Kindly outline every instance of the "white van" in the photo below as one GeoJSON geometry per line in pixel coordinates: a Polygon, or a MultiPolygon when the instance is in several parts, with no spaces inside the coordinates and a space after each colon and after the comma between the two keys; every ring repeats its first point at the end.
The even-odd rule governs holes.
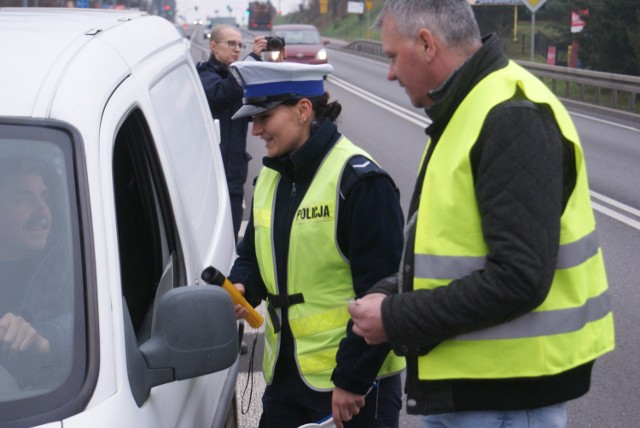
{"type": "Polygon", "coordinates": [[[228,273],[235,253],[229,201],[216,130],[187,43],[169,21],[140,12],[31,8],[0,9],[0,245],[0,427],[205,427],[236,426],[235,385],[238,371],[239,329],[229,296],[219,287],[204,284],[200,275],[209,265],[228,273]]]}

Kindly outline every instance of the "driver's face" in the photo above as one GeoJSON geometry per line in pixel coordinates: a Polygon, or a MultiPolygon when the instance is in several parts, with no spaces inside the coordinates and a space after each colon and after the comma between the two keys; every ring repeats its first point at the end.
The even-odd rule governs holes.
{"type": "Polygon", "coordinates": [[[0,185],[0,260],[12,260],[19,259],[41,250],[46,246],[51,226],[52,217],[48,202],[48,190],[41,177],[34,173],[14,175],[0,185]]]}

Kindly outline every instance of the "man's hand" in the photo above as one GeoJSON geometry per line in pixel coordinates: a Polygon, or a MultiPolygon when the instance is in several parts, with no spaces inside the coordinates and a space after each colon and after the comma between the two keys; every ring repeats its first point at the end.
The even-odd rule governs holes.
{"type": "Polygon", "coordinates": [[[387,296],[381,293],[372,293],[357,300],[349,306],[348,310],[354,322],[353,331],[356,334],[361,336],[365,339],[366,343],[371,345],[383,343],[388,341],[382,322],[381,309],[382,302],[387,296]]]}
{"type": "Polygon", "coordinates": [[[365,396],[352,393],[337,387],[333,389],[332,400],[332,416],[337,428],[343,428],[342,422],[350,421],[355,415],[359,414],[360,410],[365,404],[365,396]]]}
{"type": "Polygon", "coordinates": [[[50,350],[50,344],[48,340],[43,337],[23,318],[12,313],[6,313],[0,320],[0,345],[8,345],[12,351],[24,351],[31,350],[40,353],[48,353],[50,350]]]}

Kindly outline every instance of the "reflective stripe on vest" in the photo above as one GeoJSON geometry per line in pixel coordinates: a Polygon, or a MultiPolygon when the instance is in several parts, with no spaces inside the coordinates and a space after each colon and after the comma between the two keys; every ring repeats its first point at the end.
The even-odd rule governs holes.
{"type": "MultiPolygon", "coordinates": [[[[288,307],[288,320],[294,340],[296,359],[301,376],[305,383],[314,390],[331,390],[334,386],[331,375],[336,365],[336,355],[339,343],[346,334],[346,326],[350,317],[347,309],[349,301],[354,295],[350,266],[341,252],[336,241],[337,216],[339,200],[339,185],[344,168],[350,158],[356,155],[370,156],[343,137],[325,157],[294,216],[291,231],[287,272],[287,294],[303,293],[305,302],[288,307]]],[[[280,174],[270,169],[263,168],[256,183],[253,206],[256,254],[262,278],[270,294],[278,294],[277,275],[274,260],[273,245],[271,236],[275,195],[280,174]]],[[[263,360],[263,372],[267,383],[271,383],[279,349],[280,335],[274,332],[272,321],[269,317],[265,329],[265,352],[263,360]]],[[[382,376],[401,371],[405,360],[390,353],[378,374],[382,376]]]]}
{"type": "MultiPolygon", "coordinates": [[[[482,269],[486,261],[486,256],[471,257],[469,256],[444,256],[436,255],[416,254],[415,259],[415,277],[422,278],[454,279],[467,275],[476,270],[482,269]]],[[[580,265],[590,258],[597,254],[599,247],[597,236],[595,230],[586,236],[574,242],[559,246],[558,261],[555,269],[565,269],[580,265]]]]}
{"type": "Polygon", "coordinates": [[[497,105],[513,97],[518,87],[532,103],[549,105],[565,139],[574,145],[576,164],[576,185],[561,218],[560,243],[556,270],[549,293],[543,303],[533,311],[509,322],[446,340],[418,360],[419,378],[425,380],[477,378],[495,379],[540,376],[556,374],[588,362],[613,349],[613,322],[609,303],[604,265],[595,230],[595,221],[590,203],[584,159],[577,133],[567,111],[541,82],[512,61],[508,66],[485,77],[467,96],[454,114],[433,152],[425,176],[416,225],[413,289],[429,289],[449,284],[453,280],[483,269],[489,251],[483,238],[469,155],[478,137],[488,113],[497,105]]]}

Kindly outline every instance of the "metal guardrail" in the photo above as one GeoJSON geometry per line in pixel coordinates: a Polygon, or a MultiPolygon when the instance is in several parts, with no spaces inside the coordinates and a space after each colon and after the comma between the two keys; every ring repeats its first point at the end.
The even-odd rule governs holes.
{"type": "Polygon", "coordinates": [[[640,77],[600,72],[521,61],[519,63],[545,82],[550,83],[550,87],[555,94],[568,99],[576,99],[581,102],[589,102],[602,106],[619,109],[626,104],[626,110],[632,112],[637,112],[637,108],[640,104],[640,77]],[[572,87],[577,87],[577,95],[572,92],[572,87]],[[624,95],[628,99],[625,103],[621,99],[624,95]],[[594,93],[586,94],[591,89],[594,93]],[[609,96],[604,96],[605,91],[609,96]],[[559,85],[560,81],[564,84],[559,85]]]}
{"type": "MultiPolygon", "coordinates": [[[[517,62],[545,82],[556,95],[566,101],[603,109],[609,112],[619,113],[626,118],[635,119],[640,119],[640,77],[593,71],[521,61],[517,62]]],[[[341,48],[366,56],[385,61],[387,61],[382,51],[381,43],[369,40],[356,40],[341,48]]]]}

